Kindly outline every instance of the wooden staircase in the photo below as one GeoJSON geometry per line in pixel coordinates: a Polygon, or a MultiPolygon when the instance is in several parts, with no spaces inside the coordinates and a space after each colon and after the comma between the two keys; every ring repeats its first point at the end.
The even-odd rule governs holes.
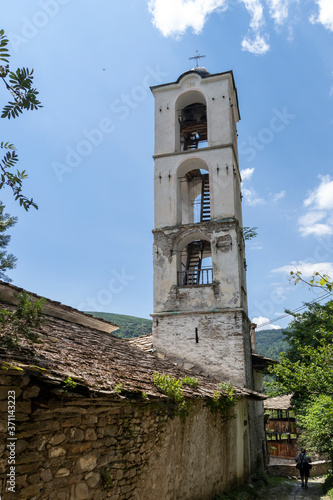
{"type": "Polygon", "coordinates": [[[209,174],[203,174],[202,177],[202,188],[201,203],[201,207],[200,222],[204,222],[209,220],[211,219],[210,202],[210,195],[209,178],[209,174]]]}
{"type": "Polygon", "coordinates": [[[194,241],[188,245],[188,253],[186,267],[186,277],[187,285],[195,285],[199,284],[201,264],[202,260],[202,243],[194,241]]]}

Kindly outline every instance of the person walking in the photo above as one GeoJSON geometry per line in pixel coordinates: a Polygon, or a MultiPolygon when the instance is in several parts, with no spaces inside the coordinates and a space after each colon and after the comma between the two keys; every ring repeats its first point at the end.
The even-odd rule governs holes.
{"type": "Polygon", "coordinates": [[[301,479],[302,483],[302,487],[308,488],[308,479],[310,474],[310,470],[312,467],[311,463],[311,459],[306,455],[306,450],[302,449],[300,453],[296,456],[296,463],[297,461],[296,467],[300,472],[301,479]]]}

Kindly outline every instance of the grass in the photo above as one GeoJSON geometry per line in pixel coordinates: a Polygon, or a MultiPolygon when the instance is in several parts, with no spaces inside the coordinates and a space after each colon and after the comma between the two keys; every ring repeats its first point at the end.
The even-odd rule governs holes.
{"type": "Polygon", "coordinates": [[[324,490],[327,496],[332,500],[333,500],[333,476],[332,471],[330,471],[325,480],[324,486],[324,490]]]}

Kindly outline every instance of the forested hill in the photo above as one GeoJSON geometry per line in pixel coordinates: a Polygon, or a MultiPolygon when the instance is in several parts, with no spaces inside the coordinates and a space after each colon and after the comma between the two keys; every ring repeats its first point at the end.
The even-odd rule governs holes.
{"type": "Polygon", "coordinates": [[[256,342],[258,354],[262,356],[268,357],[274,359],[278,359],[280,352],[285,351],[288,345],[283,334],[283,329],[278,329],[272,330],[268,329],[266,330],[256,331],[256,342]]]}
{"type": "Polygon", "coordinates": [[[111,313],[95,312],[86,312],[86,313],[99,318],[103,318],[105,320],[115,324],[119,326],[119,330],[114,331],[113,335],[123,338],[131,338],[150,334],[152,331],[152,320],[130,316],[111,313]]]}
{"type": "MultiPolygon", "coordinates": [[[[87,314],[104,319],[118,325],[120,328],[113,333],[115,336],[123,338],[132,338],[144,335],[149,335],[152,331],[152,320],[130,316],[112,313],[94,312],[87,312],[87,314]]],[[[278,359],[279,353],[287,348],[287,346],[281,329],[277,330],[267,330],[256,331],[256,336],[257,350],[260,355],[274,359],[278,359]]]]}

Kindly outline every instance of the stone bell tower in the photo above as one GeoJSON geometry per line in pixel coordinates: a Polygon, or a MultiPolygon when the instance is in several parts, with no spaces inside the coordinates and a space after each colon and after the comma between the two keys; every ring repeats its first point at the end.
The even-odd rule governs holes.
{"type": "Polygon", "coordinates": [[[151,87],[155,100],[155,141],[154,168],[155,198],[154,259],[154,289],[153,344],[159,356],[169,358],[178,364],[196,372],[200,371],[244,387],[252,387],[250,324],[247,314],[246,266],[244,240],[242,232],[241,181],[239,170],[236,123],[240,120],[237,92],[232,71],[210,74],[204,67],[196,67],[180,75],[176,82],[151,87]]]}

